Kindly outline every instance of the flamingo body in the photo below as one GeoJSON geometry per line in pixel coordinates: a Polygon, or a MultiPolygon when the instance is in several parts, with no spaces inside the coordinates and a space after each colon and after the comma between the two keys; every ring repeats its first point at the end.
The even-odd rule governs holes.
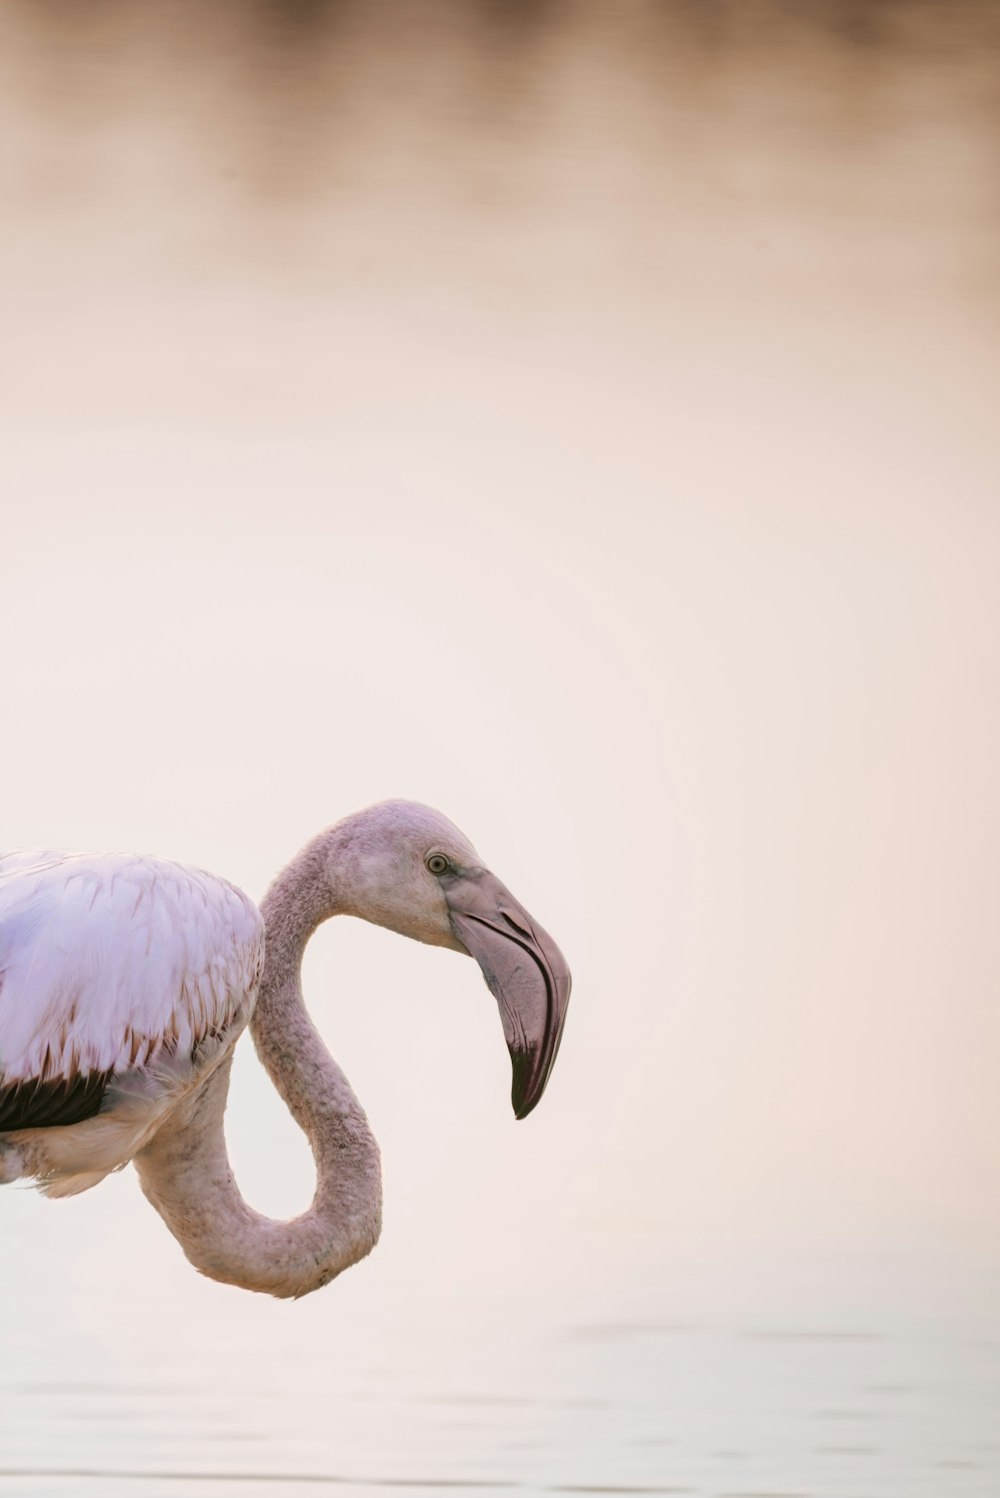
{"type": "Polygon", "coordinates": [[[72,1195],[128,1161],[156,1121],[230,1050],[252,1014],[264,961],[264,925],[258,909],[243,893],[220,878],[164,860],[127,855],[68,854],[48,851],[0,856],[0,1127],[8,1160],[26,1147],[43,1190],[53,1195],[72,1195]]]}

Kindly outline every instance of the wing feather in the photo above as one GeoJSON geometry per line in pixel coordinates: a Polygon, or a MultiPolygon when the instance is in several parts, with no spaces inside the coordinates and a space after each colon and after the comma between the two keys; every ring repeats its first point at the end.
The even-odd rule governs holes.
{"type": "Polygon", "coordinates": [[[251,1015],[263,961],[263,922],[255,906],[241,891],[212,875],[166,861],[128,855],[45,853],[0,855],[0,1130],[76,1122],[96,1112],[108,1080],[127,1071],[150,1067],[163,1057],[190,1056],[200,1043],[243,1027],[251,1015]]]}

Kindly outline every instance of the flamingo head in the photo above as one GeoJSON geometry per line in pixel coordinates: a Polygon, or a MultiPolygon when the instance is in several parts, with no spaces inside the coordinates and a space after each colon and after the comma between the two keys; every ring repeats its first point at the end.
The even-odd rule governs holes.
{"type": "Polygon", "coordinates": [[[571,989],[571,974],[559,947],[482,861],[471,843],[447,818],[429,807],[407,801],[387,801],[361,811],[332,829],[334,849],[329,866],[338,909],[423,942],[447,947],[475,958],[498,1005],[513,1068],[512,1103],[516,1117],[524,1118],[540,1101],[558,1051],[571,989]]]}

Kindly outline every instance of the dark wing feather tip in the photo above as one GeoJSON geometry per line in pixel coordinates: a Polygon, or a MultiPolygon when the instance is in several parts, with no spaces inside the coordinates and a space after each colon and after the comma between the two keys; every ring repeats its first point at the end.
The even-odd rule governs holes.
{"type": "Polygon", "coordinates": [[[82,1122],[98,1115],[111,1074],[111,1070],[43,1081],[37,1078],[22,1079],[0,1086],[0,1131],[66,1126],[82,1122]]]}

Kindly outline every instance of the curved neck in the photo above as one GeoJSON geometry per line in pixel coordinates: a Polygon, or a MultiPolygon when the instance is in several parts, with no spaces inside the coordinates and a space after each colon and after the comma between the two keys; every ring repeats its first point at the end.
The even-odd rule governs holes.
{"type": "Polygon", "coordinates": [[[266,934],[265,967],[250,1029],[259,1057],[284,1102],[307,1137],[316,1163],[317,1183],[312,1205],[303,1215],[286,1222],[269,1219],[248,1206],[236,1186],[226,1148],[223,1127],[231,1054],[195,1093],[178,1106],[135,1160],[142,1188],[197,1269],[214,1279],[282,1297],[300,1296],[320,1287],[369,1252],[378,1239],[381,1221],[380,1153],[360,1103],[310,1020],[303,1001],[300,971],[305,945],[318,924],[340,908],[323,899],[324,883],[319,840],[307,846],[274,882],[261,905],[266,934]]]}

